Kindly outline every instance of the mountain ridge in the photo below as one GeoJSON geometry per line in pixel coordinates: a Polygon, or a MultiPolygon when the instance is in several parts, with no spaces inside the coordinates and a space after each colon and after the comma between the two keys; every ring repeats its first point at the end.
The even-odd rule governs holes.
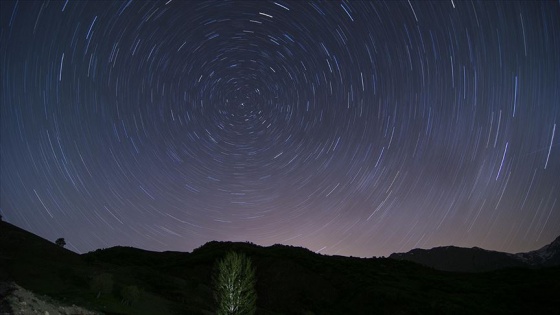
{"type": "Polygon", "coordinates": [[[475,247],[470,248],[454,246],[442,246],[429,249],[413,249],[405,253],[392,253],[389,258],[414,262],[439,270],[445,271],[462,272],[481,272],[497,270],[507,268],[523,267],[526,268],[540,268],[560,265],[560,236],[550,243],[536,250],[514,254],[475,247]]]}
{"type": "Polygon", "coordinates": [[[304,248],[280,244],[264,247],[249,243],[211,241],[190,252],[157,252],[129,247],[112,247],[79,255],[6,222],[0,222],[0,281],[12,282],[40,296],[46,296],[65,305],[75,304],[87,309],[109,315],[192,314],[214,314],[216,305],[213,298],[212,279],[215,263],[230,251],[242,252],[250,258],[256,270],[257,314],[482,314],[525,314],[529,313],[556,314],[555,292],[560,291],[560,267],[551,267],[534,270],[526,268],[508,269],[481,274],[455,273],[439,271],[411,262],[385,258],[364,258],[321,255],[304,248]],[[98,275],[108,275],[114,282],[112,290],[98,298],[89,286],[98,275]],[[135,304],[123,304],[122,289],[134,285],[143,293],[135,304]]]}

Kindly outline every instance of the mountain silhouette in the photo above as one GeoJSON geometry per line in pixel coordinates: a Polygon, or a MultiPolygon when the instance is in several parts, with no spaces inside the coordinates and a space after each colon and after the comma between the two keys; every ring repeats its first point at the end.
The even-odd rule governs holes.
{"type": "Polygon", "coordinates": [[[390,255],[389,258],[414,262],[439,270],[447,271],[466,272],[479,272],[496,270],[515,267],[540,268],[560,265],[560,236],[551,243],[537,250],[524,253],[513,254],[482,249],[477,247],[469,248],[465,248],[452,246],[438,247],[430,249],[414,249],[406,253],[395,253],[390,255]]]}
{"type": "MultiPolygon", "coordinates": [[[[110,315],[123,314],[214,314],[216,309],[211,281],[216,261],[230,251],[242,252],[250,258],[256,270],[257,314],[538,314],[557,314],[557,294],[560,290],[560,267],[548,267],[536,269],[520,267],[481,273],[459,273],[435,270],[412,262],[386,258],[360,258],[321,255],[300,247],[281,245],[262,247],[250,243],[210,242],[190,252],[157,252],[128,247],[113,247],[79,255],[8,223],[0,221],[0,283],[15,283],[39,296],[62,305],[77,305],[86,309],[110,315]],[[92,287],[92,280],[102,274],[109,275],[113,282],[111,290],[98,298],[92,287]],[[122,290],[131,286],[138,287],[142,297],[132,304],[123,303],[122,290]]],[[[0,300],[5,301],[11,292],[0,292],[0,300]]],[[[527,260],[537,259],[530,255],[527,260]]]]}

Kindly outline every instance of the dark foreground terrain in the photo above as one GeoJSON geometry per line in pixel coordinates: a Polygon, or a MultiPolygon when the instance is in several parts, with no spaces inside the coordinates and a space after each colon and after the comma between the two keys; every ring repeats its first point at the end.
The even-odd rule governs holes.
{"type": "Polygon", "coordinates": [[[127,247],[116,247],[79,255],[8,223],[0,221],[0,282],[14,282],[37,295],[64,305],[76,304],[90,310],[111,314],[211,314],[215,311],[211,282],[211,275],[215,262],[230,250],[242,252],[251,258],[257,274],[258,314],[557,314],[560,297],[560,267],[532,268],[519,267],[476,273],[465,273],[438,271],[412,262],[383,258],[369,259],[318,255],[306,249],[281,245],[262,247],[247,243],[210,242],[190,253],[174,252],[153,252],[127,247]],[[114,283],[109,293],[99,295],[91,288],[93,279],[102,274],[110,275],[114,283]],[[123,297],[123,288],[134,286],[140,289],[140,298],[130,304],[123,297]]]}

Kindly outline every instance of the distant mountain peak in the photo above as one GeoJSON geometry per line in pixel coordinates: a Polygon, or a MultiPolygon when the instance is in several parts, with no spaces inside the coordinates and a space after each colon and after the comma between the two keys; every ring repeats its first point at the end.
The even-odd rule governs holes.
{"type": "Polygon", "coordinates": [[[533,267],[544,267],[560,265],[560,236],[555,239],[555,240],[539,249],[525,253],[521,253],[515,254],[516,257],[525,263],[533,267]]]}
{"type": "Polygon", "coordinates": [[[554,241],[549,244],[550,246],[559,247],[560,247],[560,236],[558,236],[554,241]]]}
{"type": "Polygon", "coordinates": [[[515,267],[520,267],[539,268],[560,265],[560,235],[555,240],[539,249],[524,253],[513,254],[483,249],[478,247],[467,248],[452,246],[443,246],[430,249],[413,249],[406,253],[395,253],[389,256],[389,258],[401,260],[406,260],[418,263],[436,269],[448,271],[473,272],[480,272],[515,267]]]}

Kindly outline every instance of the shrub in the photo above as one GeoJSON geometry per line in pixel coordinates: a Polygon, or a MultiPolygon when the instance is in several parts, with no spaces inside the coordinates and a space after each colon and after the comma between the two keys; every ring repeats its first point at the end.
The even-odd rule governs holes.
{"type": "Polygon", "coordinates": [[[122,288],[121,293],[122,299],[123,297],[122,302],[123,303],[127,305],[131,305],[135,303],[140,297],[140,291],[137,286],[132,285],[131,286],[127,286],[122,288]]]}
{"type": "Polygon", "coordinates": [[[91,284],[91,290],[97,293],[96,298],[98,298],[103,294],[110,294],[113,288],[113,284],[112,275],[105,273],[97,275],[92,279],[91,284]]]}

